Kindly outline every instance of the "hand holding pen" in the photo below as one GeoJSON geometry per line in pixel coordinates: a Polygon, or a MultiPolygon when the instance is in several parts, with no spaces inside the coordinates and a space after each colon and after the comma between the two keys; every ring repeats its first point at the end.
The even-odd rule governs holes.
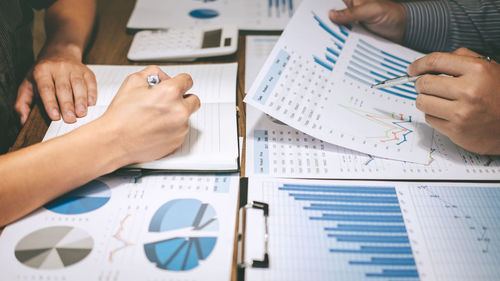
{"type": "Polygon", "coordinates": [[[426,122],[440,132],[447,136],[455,143],[471,151],[483,154],[500,154],[500,65],[494,61],[465,48],[461,48],[451,53],[432,53],[413,62],[408,69],[408,75],[380,83],[372,87],[388,87],[409,82],[415,81],[415,89],[419,94],[416,100],[416,107],[425,113],[426,122]],[[441,73],[446,75],[436,75],[427,73],[441,73]]]}

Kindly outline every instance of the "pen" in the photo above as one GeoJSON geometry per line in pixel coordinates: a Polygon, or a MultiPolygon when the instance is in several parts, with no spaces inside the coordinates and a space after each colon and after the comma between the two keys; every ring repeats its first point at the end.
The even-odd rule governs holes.
{"type": "Polygon", "coordinates": [[[385,80],[373,85],[370,87],[376,89],[380,88],[384,88],[396,86],[411,82],[413,82],[422,76],[423,75],[413,76],[406,75],[402,76],[385,80]]]}
{"type": "MultiPolygon", "coordinates": [[[[371,85],[371,88],[377,89],[380,88],[386,88],[396,86],[415,81],[423,75],[414,76],[404,75],[405,76],[401,76],[385,80],[380,82],[376,84],[371,85]]],[[[479,59],[483,59],[487,61],[487,62],[491,62],[491,57],[487,56],[483,57],[479,57],[479,59]]]]}

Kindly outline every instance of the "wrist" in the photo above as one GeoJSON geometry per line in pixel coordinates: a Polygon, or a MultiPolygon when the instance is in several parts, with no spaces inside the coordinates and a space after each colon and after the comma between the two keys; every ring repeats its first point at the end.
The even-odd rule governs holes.
{"type": "Polygon", "coordinates": [[[92,151],[95,158],[96,168],[98,168],[98,173],[102,175],[110,173],[124,166],[131,164],[131,162],[128,151],[121,146],[123,135],[120,131],[118,126],[115,125],[104,117],[101,117],[81,127],[80,138],[87,139],[86,143],[90,144],[89,149],[92,151]]]}
{"type": "Polygon", "coordinates": [[[83,48],[77,44],[71,43],[54,43],[45,45],[43,49],[42,49],[38,58],[39,60],[54,57],[60,57],[81,62],[83,55],[83,48]]]}

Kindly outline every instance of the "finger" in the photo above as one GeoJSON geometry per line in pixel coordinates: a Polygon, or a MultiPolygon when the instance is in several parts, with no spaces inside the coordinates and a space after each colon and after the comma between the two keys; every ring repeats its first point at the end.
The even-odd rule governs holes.
{"type": "Polygon", "coordinates": [[[18,91],[16,102],[14,106],[15,111],[17,112],[20,117],[20,121],[21,125],[24,125],[31,111],[31,105],[33,101],[34,93],[34,88],[32,82],[27,79],[24,79],[19,88],[18,91]]]}
{"type": "Polygon", "coordinates": [[[63,75],[56,77],[55,81],[56,93],[57,99],[62,113],[63,119],[66,123],[72,123],[76,122],[75,108],[74,106],[72,89],[70,83],[70,77],[69,77],[63,75]]]}
{"type": "Polygon", "coordinates": [[[192,94],[187,94],[189,95],[184,96],[184,102],[188,110],[189,114],[193,114],[195,112],[200,108],[201,104],[200,100],[196,95],[192,94]]]}
{"type": "Polygon", "coordinates": [[[57,101],[55,91],[54,82],[51,76],[46,72],[42,73],[34,70],[33,76],[37,87],[38,92],[43,103],[46,111],[50,119],[55,121],[60,119],[59,107],[57,101]]]}
{"type": "Polygon", "coordinates": [[[452,52],[452,54],[454,54],[462,56],[466,56],[478,58],[482,58],[483,56],[469,49],[464,47],[461,47],[452,52]]]}
{"type": "Polygon", "coordinates": [[[426,114],[425,117],[426,122],[432,127],[441,133],[449,137],[451,136],[451,122],[447,120],[444,120],[440,118],[430,115],[426,114]]]}
{"type": "Polygon", "coordinates": [[[414,76],[426,73],[442,73],[454,76],[459,76],[464,74],[468,72],[473,64],[477,62],[476,58],[465,56],[460,56],[455,54],[445,53],[441,53],[435,52],[421,58],[415,61],[409,66],[408,71],[408,75],[414,76]]]}
{"type": "Polygon", "coordinates": [[[456,102],[445,99],[431,95],[419,94],[416,100],[416,105],[417,109],[418,109],[426,114],[434,116],[440,118],[444,120],[451,120],[452,116],[456,109],[456,102]]]}
{"type": "Polygon", "coordinates": [[[360,21],[362,22],[369,21],[375,14],[379,13],[379,9],[376,9],[376,6],[372,5],[369,3],[364,3],[359,5],[350,7],[346,9],[340,10],[336,10],[332,9],[329,13],[329,17],[332,22],[339,24],[345,24],[352,23],[356,21],[360,21]]]}
{"type": "Polygon", "coordinates": [[[456,88],[459,87],[457,82],[458,78],[452,77],[448,77],[436,75],[426,74],[419,78],[415,82],[415,90],[420,94],[424,94],[431,95],[450,100],[456,100],[460,91],[461,90],[456,88]]]}
{"type": "Polygon", "coordinates": [[[75,74],[72,73],[70,76],[70,80],[71,86],[73,92],[75,107],[75,112],[77,117],[84,117],[87,113],[87,106],[88,102],[87,93],[87,87],[85,82],[81,73],[75,74]]]}
{"type": "Polygon", "coordinates": [[[95,74],[91,71],[89,70],[83,74],[83,77],[86,84],[87,92],[88,105],[91,106],[96,104],[97,100],[97,84],[95,74]]]}
{"type": "Polygon", "coordinates": [[[171,94],[175,94],[176,96],[181,97],[193,86],[193,81],[190,75],[183,73],[182,73],[166,81],[163,81],[159,83],[157,87],[171,94]]]}

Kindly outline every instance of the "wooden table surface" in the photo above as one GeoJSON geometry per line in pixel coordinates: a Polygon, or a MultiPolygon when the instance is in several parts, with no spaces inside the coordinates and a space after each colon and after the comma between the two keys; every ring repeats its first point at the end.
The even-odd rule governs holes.
{"type": "MultiPolygon", "coordinates": [[[[134,63],[127,60],[127,53],[134,35],[126,34],[126,24],[135,4],[135,0],[98,0],[97,23],[93,38],[84,57],[84,63],[89,64],[135,65],[159,64],[158,65],[179,64],[181,63],[173,63],[155,62],[147,63],[134,63]]],[[[243,103],[245,80],[244,82],[245,54],[245,35],[278,35],[280,32],[240,32],[238,45],[238,50],[236,54],[223,57],[202,59],[192,62],[196,64],[203,63],[213,63],[238,62],[237,104],[239,112],[238,117],[239,129],[239,136],[245,137],[245,107],[243,103]]],[[[41,102],[38,100],[33,109],[26,124],[22,129],[15,143],[11,149],[12,151],[40,142],[43,138],[51,121],[45,113],[41,102]]],[[[233,261],[232,280],[236,280],[236,252],[234,252],[233,261]]],[[[241,168],[243,175],[245,164],[245,153],[244,150],[241,156],[242,164],[241,168]]],[[[235,231],[239,228],[237,223],[235,231]]]]}

